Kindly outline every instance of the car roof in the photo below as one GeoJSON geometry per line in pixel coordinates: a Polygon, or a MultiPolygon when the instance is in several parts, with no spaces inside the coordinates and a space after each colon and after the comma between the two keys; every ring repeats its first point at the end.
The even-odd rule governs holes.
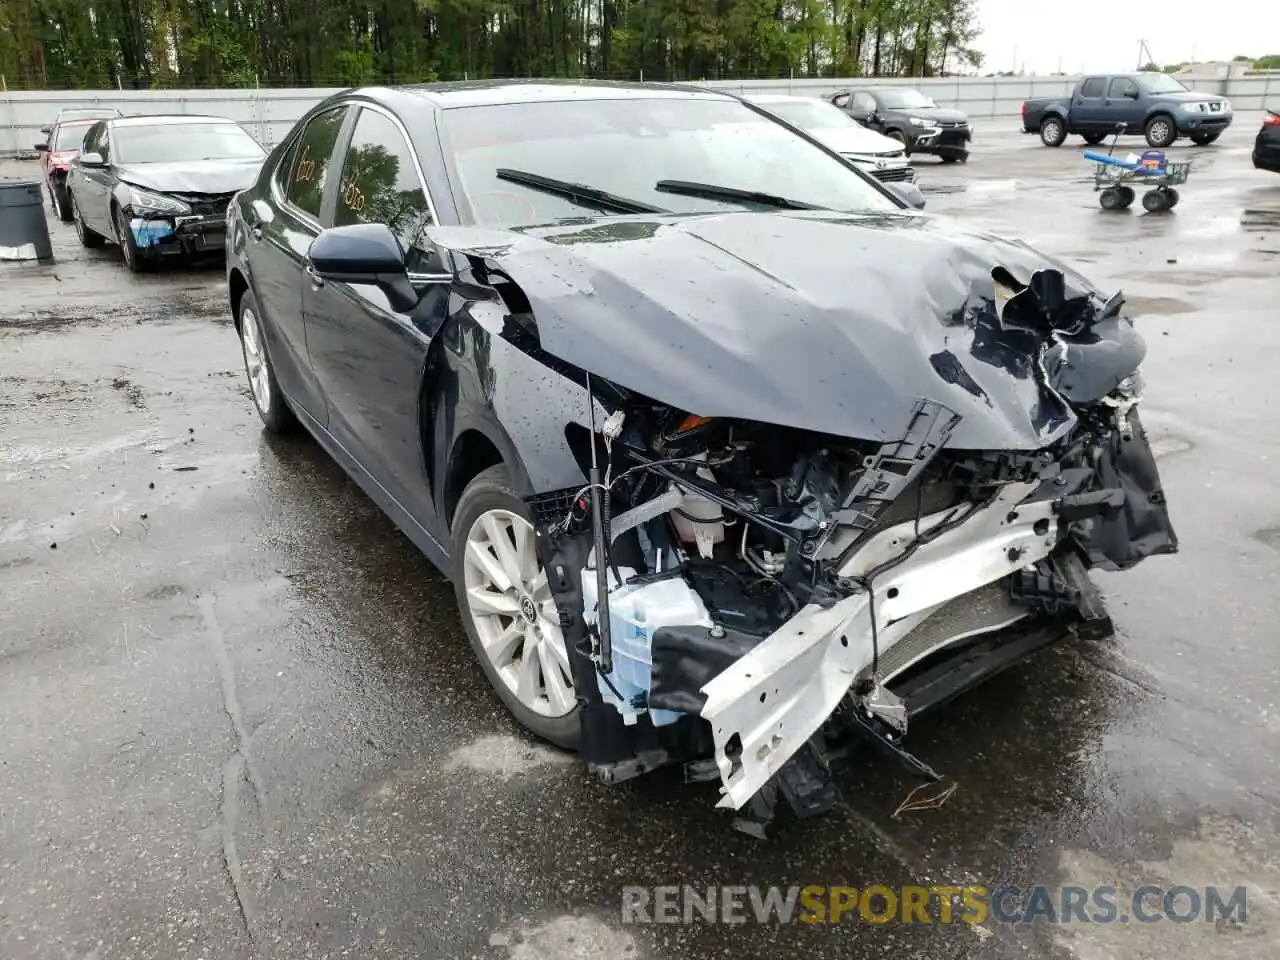
{"type": "Polygon", "coordinates": [[[551,79],[519,80],[502,79],[406,85],[392,88],[365,88],[354,92],[376,100],[387,101],[398,95],[416,96],[430,101],[443,109],[462,107],[511,104],[516,103],[669,98],[680,99],[731,100],[738,98],[724,92],[704,87],[667,84],[580,80],[555,80],[551,79]]]}
{"type": "Polygon", "coordinates": [[[135,115],[113,118],[104,118],[110,120],[114,128],[125,127],[163,125],[194,125],[219,123],[223,124],[236,122],[226,117],[184,114],[157,114],[153,115],[135,115]]]}
{"type": "Polygon", "coordinates": [[[762,105],[784,103],[827,104],[826,100],[821,97],[783,94],[750,94],[744,95],[744,99],[752,103],[762,105]]]}
{"type": "Polygon", "coordinates": [[[95,107],[88,108],[63,108],[59,110],[56,116],[58,120],[89,119],[99,119],[120,116],[120,112],[117,108],[95,107]]]}

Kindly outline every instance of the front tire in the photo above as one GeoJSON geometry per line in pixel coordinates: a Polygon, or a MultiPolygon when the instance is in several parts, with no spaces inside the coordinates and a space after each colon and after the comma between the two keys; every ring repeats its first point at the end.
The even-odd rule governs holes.
{"type": "Polygon", "coordinates": [[[1174,143],[1177,138],[1177,128],[1173,119],[1165,114],[1157,114],[1149,119],[1144,128],[1145,139],[1150,147],[1158,149],[1166,148],[1174,143]]]}
{"type": "Polygon", "coordinates": [[[453,518],[454,588],[464,627],[480,665],[499,698],[520,724],[542,738],[566,749],[576,749],[580,738],[580,721],[570,662],[557,611],[538,552],[537,539],[526,503],[516,495],[505,466],[499,465],[481,472],[463,491],[453,518]]]}
{"type": "Polygon", "coordinates": [[[122,208],[116,207],[113,216],[116,233],[116,239],[126,265],[130,271],[136,274],[148,271],[152,265],[149,259],[142,252],[135,242],[132,230],[122,208]]]}
{"type": "Polygon", "coordinates": [[[252,292],[247,290],[241,298],[236,319],[241,341],[247,379],[252,399],[266,431],[275,434],[288,432],[297,422],[279,387],[268,354],[259,318],[260,314],[252,292]]]}
{"type": "Polygon", "coordinates": [[[1059,147],[1065,142],[1067,135],[1067,130],[1064,122],[1059,117],[1048,117],[1043,120],[1040,127],[1040,135],[1043,145],[1050,147],[1059,147]]]}
{"type": "Polygon", "coordinates": [[[61,222],[72,222],[73,216],[68,188],[64,180],[60,186],[55,183],[50,185],[50,192],[54,210],[61,222]]]}
{"type": "Polygon", "coordinates": [[[78,238],[83,246],[90,249],[103,247],[105,238],[84,224],[82,214],[79,208],[78,202],[72,192],[70,198],[73,222],[78,238]]]}

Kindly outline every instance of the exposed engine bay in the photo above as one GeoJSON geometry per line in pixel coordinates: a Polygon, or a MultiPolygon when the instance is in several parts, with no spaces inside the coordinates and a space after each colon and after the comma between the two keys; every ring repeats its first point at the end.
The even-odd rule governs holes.
{"type": "Polygon", "coordinates": [[[1075,421],[1044,449],[976,451],[950,445],[962,415],[925,396],[903,411],[892,441],[861,440],[671,408],[600,379],[589,380],[593,428],[568,435],[591,479],[586,487],[530,497],[579,698],[584,759],[604,780],[619,781],[671,763],[683,763],[688,780],[720,780],[720,806],[745,812],[745,822],[763,828],[780,798],[800,817],[820,813],[836,801],[829,763],[851,739],[869,740],[922,778],[939,776],[902,746],[911,715],[942,702],[1064,634],[1067,624],[1109,634],[1110,623],[1088,568],[1125,569],[1145,557],[1178,549],[1137,409],[1142,385],[1135,369],[1083,403],[1063,379],[1073,344],[1089,344],[1097,324],[1118,324],[1121,298],[1062,297],[1061,273],[1045,270],[1026,284],[997,276],[1010,293],[999,309],[1002,323],[1034,340],[1028,373],[1075,421]]]}

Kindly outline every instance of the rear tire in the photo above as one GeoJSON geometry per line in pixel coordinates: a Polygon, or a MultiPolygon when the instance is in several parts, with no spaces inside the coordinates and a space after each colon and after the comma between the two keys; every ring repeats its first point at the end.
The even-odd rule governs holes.
{"type": "Polygon", "coordinates": [[[536,539],[528,506],[517,496],[504,465],[497,465],[479,473],[463,491],[453,518],[453,582],[463,626],[482,669],[502,703],[521,725],[540,737],[568,750],[578,748],[581,726],[571,670],[556,610],[546,583],[546,573],[536,553],[536,539]],[[503,591],[501,579],[519,581],[503,591]],[[497,570],[496,578],[489,578],[488,570],[497,570]],[[524,551],[535,550],[532,560],[524,551]]]}
{"type": "Polygon", "coordinates": [[[83,246],[87,248],[100,248],[105,243],[105,237],[85,225],[77,202],[72,192],[70,199],[74,224],[78,238],[83,246]]]}
{"type": "Polygon", "coordinates": [[[1060,117],[1052,116],[1044,119],[1040,126],[1040,136],[1043,144],[1050,147],[1059,147],[1065,142],[1067,135],[1066,125],[1060,117]]]}
{"type": "Polygon", "coordinates": [[[1155,213],[1162,212],[1170,208],[1171,204],[1164,190],[1159,189],[1148,190],[1143,196],[1142,201],[1144,209],[1149,213],[1155,213]]]}
{"type": "Polygon", "coordinates": [[[1176,124],[1172,117],[1166,114],[1157,114],[1149,119],[1144,128],[1144,135],[1149,146],[1158,149],[1166,148],[1176,141],[1178,134],[1176,124]]]}

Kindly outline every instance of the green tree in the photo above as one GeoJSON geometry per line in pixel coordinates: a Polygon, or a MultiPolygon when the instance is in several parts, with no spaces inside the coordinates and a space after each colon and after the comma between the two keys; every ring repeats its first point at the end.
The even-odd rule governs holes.
{"type": "Polygon", "coordinates": [[[866,75],[929,76],[979,65],[975,0],[0,0],[0,73],[10,88],[209,87],[348,85],[470,78],[543,76],[665,80],[866,75]]]}

